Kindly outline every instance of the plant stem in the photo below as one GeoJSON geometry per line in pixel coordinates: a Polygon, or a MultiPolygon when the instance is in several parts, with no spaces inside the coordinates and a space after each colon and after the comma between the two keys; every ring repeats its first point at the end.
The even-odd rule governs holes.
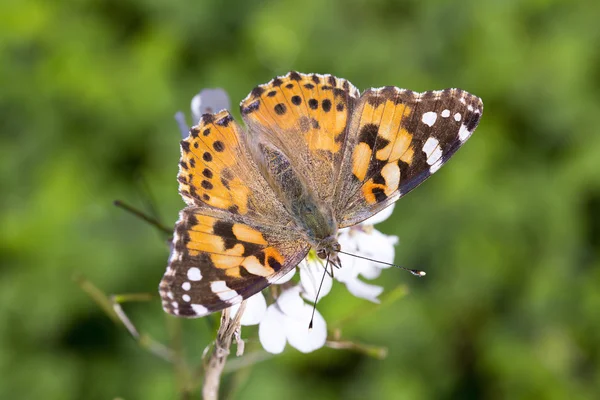
{"type": "Polygon", "coordinates": [[[244,300],[234,318],[230,318],[230,309],[225,309],[222,314],[220,326],[212,353],[205,365],[205,371],[204,382],[202,392],[204,400],[214,400],[218,399],[218,395],[221,376],[228,356],[230,352],[230,348],[234,337],[241,327],[241,317],[245,309],[246,303],[244,300]]]}

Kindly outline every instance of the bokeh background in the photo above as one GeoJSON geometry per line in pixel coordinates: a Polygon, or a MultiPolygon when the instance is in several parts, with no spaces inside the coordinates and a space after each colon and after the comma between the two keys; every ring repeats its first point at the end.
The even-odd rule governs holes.
{"type": "MultiPolygon", "coordinates": [[[[239,399],[303,398],[386,399],[600,399],[600,50],[600,2],[560,0],[474,1],[309,0],[276,2],[237,0],[209,1],[106,0],[83,1],[5,0],[0,6],[0,263],[0,399],[180,399],[174,367],[144,350],[79,287],[72,277],[78,273],[107,293],[156,292],[169,253],[162,234],[111,204],[117,198],[148,211],[152,202],[165,225],[172,225],[183,203],[177,193],[178,131],[172,115],[178,110],[188,111],[190,98],[204,87],[222,87],[229,93],[238,117],[237,104],[254,86],[290,70],[336,74],[361,88],[394,85],[420,91],[457,86],[481,96],[486,106],[481,124],[469,143],[439,173],[397,204],[394,216],[379,227],[383,232],[400,236],[396,262],[429,272],[422,280],[397,270],[386,270],[378,281],[388,292],[404,284],[409,292],[404,298],[364,313],[343,326],[343,338],[388,348],[384,361],[357,352],[323,349],[306,356],[289,347],[285,353],[226,375],[223,394],[239,399]]],[[[139,329],[168,344],[179,324],[165,316],[158,300],[124,306],[139,329]]],[[[208,319],[181,322],[185,355],[193,366],[215,333],[208,319]]],[[[339,283],[318,309],[332,323],[371,305],[350,295],[339,283]]],[[[244,329],[244,337],[256,338],[256,329],[244,329]]]]}

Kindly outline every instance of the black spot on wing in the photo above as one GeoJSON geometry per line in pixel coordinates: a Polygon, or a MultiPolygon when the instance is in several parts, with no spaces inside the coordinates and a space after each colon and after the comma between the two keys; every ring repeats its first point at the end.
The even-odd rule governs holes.
{"type": "Polygon", "coordinates": [[[387,197],[387,196],[384,191],[384,189],[377,187],[376,187],[372,189],[372,194],[374,195],[375,199],[377,202],[381,202],[385,200],[387,197]]]}
{"type": "Polygon", "coordinates": [[[259,102],[258,100],[251,103],[247,106],[242,108],[241,111],[242,114],[245,115],[249,114],[259,109],[260,105],[260,100],[259,102]]]}
{"type": "Polygon", "coordinates": [[[213,233],[217,236],[221,237],[224,241],[226,249],[234,248],[235,244],[239,242],[236,238],[232,230],[233,226],[233,223],[227,222],[222,220],[218,220],[213,227],[213,233]]]}
{"type": "Polygon", "coordinates": [[[256,97],[260,97],[265,91],[264,87],[258,86],[251,91],[251,95],[256,98],[256,97]]]}
{"type": "Polygon", "coordinates": [[[302,79],[301,75],[297,72],[295,71],[291,71],[289,74],[289,78],[292,80],[297,81],[301,81],[302,79]]]}
{"type": "Polygon", "coordinates": [[[243,242],[244,250],[242,254],[242,256],[246,257],[254,255],[258,253],[262,250],[264,246],[262,245],[247,242],[243,242]]]}
{"type": "Polygon", "coordinates": [[[379,129],[378,125],[368,123],[364,125],[361,129],[359,133],[359,142],[366,143],[372,150],[374,146],[377,139],[378,129],[379,129]]]}
{"type": "Polygon", "coordinates": [[[223,152],[225,148],[225,146],[223,142],[216,140],[213,144],[213,148],[218,152],[223,152]]]}
{"type": "Polygon", "coordinates": [[[203,114],[200,119],[202,123],[206,124],[210,124],[214,122],[214,115],[212,114],[210,114],[206,113],[208,114],[203,114]]]}
{"type": "Polygon", "coordinates": [[[268,257],[268,261],[267,259],[268,264],[273,270],[277,272],[278,271],[282,268],[282,266],[276,259],[272,257],[268,257]]]}
{"type": "Polygon", "coordinates": [[[227,115],[216,122],[216,124],[222,126],[227,127],[232,120],[233,122],[233,117],[229,114],[227,115]]]}
{"type": "Polygon", "coordinates": [[[276,114],[281,115],[285,114],[285,113],[287,110],[285,104],[281,103],[278,103],[274,108],[274,112],[275,110],[276,114]]]}
{"type": "Polygon", "coordinates": [[[189,142],[185,141],[181,141],[180,143],[181,147],[185,153],[188,153],[190,150],[190,146],[189,142]]]}
{"type": "Polygon", "coordinates": [[[233,205],[228,208],[228,211],[234,214],[239,214],[239,207],[237,205],[233,205]]]}
{"type": "Polygon", "coordinates": [[[466,127],[469,132],[473,132],[477,126],[479,122],[481,115],[480,113],[474,113],[473,115],[467,124],[466,127]]]}
{"type": "Polygon", "coordinates": [[[209,190],[213,189],[213,187],[212,183],[206,180],[203,180],[201,183],[201,185],[204,189],[209,190]]]}

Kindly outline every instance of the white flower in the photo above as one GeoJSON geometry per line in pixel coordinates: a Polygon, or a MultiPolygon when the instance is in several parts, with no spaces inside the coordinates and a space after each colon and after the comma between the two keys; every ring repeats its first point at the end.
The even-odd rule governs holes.
{"type": "Polygon", "coordinates": [[[300,281],[302,288],[302,297],[311,302],[318,301],[329,293],[333,284],[333,278],[327,273],[324,274],[325,263],[316,257],[316,254],[309,254],[306,259],[303,260],[298,267],[300,274],[300,281]],[[320,286],[321,288],[317,299],[317,294],[320,286]],[[321,281],[323,282],[321,286],[321,281]]]}
{"type": "MultiPolygon", "coordinates": [[[[375,223],[383,220],[377,215],[359,225],[341,230],[338,239],[343,251],[349,253],[387,263],[394,263],[394,248],[398,241],[398,237],[383,234],[370,225],[377,216],[375,223]]],[[[342,267],[334,272],[335,279],[345,284],[347,288],[353,295],[378,303],[377,297],[384,291],[382,287],[365,283],[359,277],[367,279],[376,279],[380,274],[382,269],[390,267],[388,265],[340,253],[339,255],[342,267]]],[[[391,215],[391,210],[386,215],[391,215]]]]}
{"type": "Polygon", "coordinates": [[[325,343],[327,335],[326,322],[319,312],[315,310],[312,329],[309,328],[313,310],[312,306],[304,302],[300,295],[301,291],[301,286],[295,286],[281,293],[276,302],[268,307],[266,315],[259,325],[259,339],[264,349],[271,353],[280,353],[284,350],[286,342],[300,351],[306,353],[313,351],[322,347],[325,343]]]}
{"type": "MultiPolygon", "coordinates": [[[[242,326],[249,326],[259,324],[263,319],[267,310],[266,300],[263,294],[259,292],[247,299],[245,309],[240,321],[242,326]]],[[[282,284],[287,282],[293,278],[296,269],[293,269],[287,274],[283,276],[273,284],[282,284]]],[[[234,318],[242,304],[237,304],[229,308],[231,312],[230,311],[231,318],[234,318]]]]}
{"type": "MultiPolygon", "coordinates": [[[[241,320],[242,325],[259,325],[259,339],[264,349],[271,353],[281,353],[287,343],[301,352],[310,352],[322,347],[325,343],[327,332],[326,322],[319,312],[315,310],[312,330],[309,326],[314,306],[304,301],[314,302],[321,299],[330,292],[334,279],[328,274],[324,274],[325,261],[320,260],[312,250],[298,267],[300,274],[300,283],[283,290],[274,304],[267,306],[263,293],[258,293],[247,300],[246,310],[241,320]],[[321,288],[317,299],[319,285],[321,288]]],[[[389,263],[394,262],[394,247],[398,241],[397,237],[383,234],[375,229],[373,225],[383,221],[391,215],[393,210],[392,206],[360,224],[356,226],[340,230],[338,240],[344,252],[389,263]]],[[[383,291],[382,287],[366,283],[359,278],[370,279],[378,278],[382,268],[390,268],[387,265],[340,253],[341,268],[333,270],[333,277],[344,284],[353,295],[375,302],[380,302],[377,298],[383,291]]],[[[295,274],[295,269],[274,283],[279,284],[289,282],[295,274]]],[[[232,306],[232,316],[238,311],[240,305],[232,306]]]]}

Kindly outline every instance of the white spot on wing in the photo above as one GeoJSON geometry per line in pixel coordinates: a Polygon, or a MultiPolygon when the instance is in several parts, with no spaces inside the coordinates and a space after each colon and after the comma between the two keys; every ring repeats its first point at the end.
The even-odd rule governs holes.
{"type": "Polygon", "coordinates": [[[181,284],[183,285],[181,286],[183,290],[188,291],[191,289],[191,283],[189,282],[185,282],[181,284]]]}
{"type": "Polygon", "coordinates": [[[199,268],[195,267],[192,267],[188,269],[187,276],[189,280],[194,281],[198,281],[202,279],[202,276],[199,268]]]}
{"type": "Polygon", "coordinates": [[[212,292],[218,296],[222,301],[229,302],[233,302],[238,294],[235,290],[229,288],[226,284],[226,282],[221,280],[222,281],[217,281],[211,282],[211,288],[212,292]]]}
{"type": "Polygon", "coordinates": [[[201,316],[205,315],[209,313],[207,308],[201,305],[197,304],[191,304],[191,306],[192,310],[197,314],[195,315],[201,316]]]}
{"type": "Polygon", "coordinates": [[[429,158],[431,154],[437,146],[438,146],[439,142],[436,138],[432,137],[429,137],[425,143],[423,147],[423,150],[427,156],[429,158]]]}
{"type": "Polygon", "coordinates": [[[433,126],[437,118],[437,113],[435,112],[430,111],[423,114],[422,118],[422,122],[430,127],[433,126]]]}
{"type": "Polygon", "coordinates": [[[436,171],[440,169],[440,168],[443,164],[443,162],[442,158],[439,158],[436,162],[431,165],[430,169],[430,173],[432,174],[436,172],[436,171]]]}
{"type": "Polygon", "coordinates": [[[190,302],[191,301],[191,297],[187,294],[183,294],[185,295],[182,295],[182,299],[186,302],[190,302]]]}
{"type": "Polygon", "coordinates": [[[461,120],[461,118],[462,118],[460,113],[457,112],[454,116],[455,121],[457,121],[457,122],[461,120]]]}
{"type": "Polygon", "coordinates": [[[444,118],[446,118],[450,116],[450,110],[446,109],[442,111],[441,116],[444,118]]]}
{"type": "Polygon", "coordinates": [[[423,146],[423,150],[426,155],[428,165],[432,165],[438,161],[442,156],[442,151],[439,145],[439,141],[433,137],[429,137],[423,146]]]}
{"type": "Polygon", "coordinates": [[[462,124],[461,126],[458,134],[459,138],[461,141],[462,142],[466,141],[470,136],[472,132],[471,132],[467,129],[466,125],[462,124]]]}

